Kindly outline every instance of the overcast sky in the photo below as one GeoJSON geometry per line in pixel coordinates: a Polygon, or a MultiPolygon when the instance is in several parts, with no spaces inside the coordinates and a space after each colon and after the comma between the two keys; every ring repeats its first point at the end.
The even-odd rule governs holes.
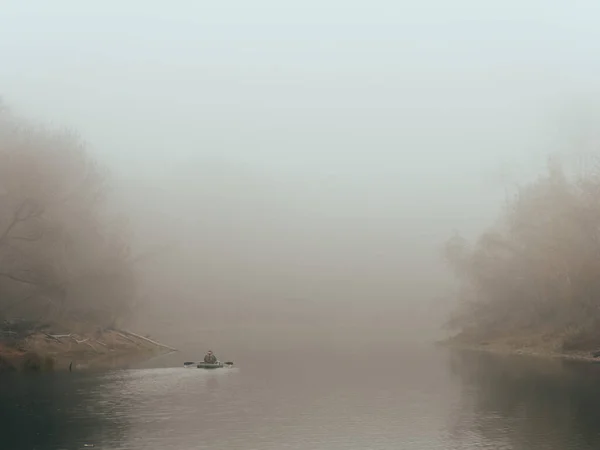
{"type": "Polygon", "coordinates": [[[599,89],[600,3],[591,1],[523,1],[429,0],[417,1],[284,0],[179,1],[0,1],[0,90],[7,104],[30,118],[76,129],[89,143],[99,160],[111,168],[123,200],[135,204],[131,214],[141,237],[179,243],[173,278],[185,298],[238,303],[300,298],[324,305],[335,300],[384,314],[399,306],[429,303],[443,291],[443,268],[438,259],[439,245],[456,229],[470,235],[493,221],[504,195],[504,185],[523,180],[542,169],[547,152],[567,149],[582,123],[589,127],[599,89]]]}

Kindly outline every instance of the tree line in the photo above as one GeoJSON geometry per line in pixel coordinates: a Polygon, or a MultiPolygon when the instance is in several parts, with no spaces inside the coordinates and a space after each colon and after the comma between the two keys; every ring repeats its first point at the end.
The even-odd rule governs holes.
{"type": "Polygon", "coordinates": [[[125,220],[112,212],[108,194],[109,185],[106,170],[91,157],[84,141],[71,131],[43,128],[16,115],[4,105],[0,105],[0,323],[17,319],[53,323],[78,323],[99,325],[103,327],[116,326],[132,314],[137,285],[130,245],[131,232],[125,220]]]}
{"type": "Polygon", "coordinates": [[[574,173],[558,161],[550,158],[546,172],[532,182],[519,187],[514,197],[508,200],[499,220],[472,242],[456,234],[444,246],[444,257],[457,279],[459,305],[447,324],[456,332],[456,338],[475,343],[514,336],[537,336],[557,350],[572,350],[593,348],[600,345],[600,164],[594,160],[585,170],[574,173]]]}

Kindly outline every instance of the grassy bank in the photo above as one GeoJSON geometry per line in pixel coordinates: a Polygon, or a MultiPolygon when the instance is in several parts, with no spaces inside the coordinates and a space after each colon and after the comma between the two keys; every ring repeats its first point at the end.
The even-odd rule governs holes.
{"type": "Polygon", "coordinates": [[[54,334],[43,332],[37,332],[22,339],[0,342],[0,372],[17,371],[39,372],[44,371],[84,370],[85,369],[118,366],[133,360],[141,360],[175,350],[169,347],[153,341],[149,338],[137,335],[127,331],[113,330],[107,330],[101,332],[73,334],[54,334]]]}
{"type": "Polygon", "coordinates": [[[591,362],[600,360],[592,356],[592,351],[584,350],[563,350],[560,339],[554,339],[541,335],[534,336],[513,336],[500,339],[478,341],[467,339],[462,336],[457,336],[438,342],[438,345],[450,348],[475,351],[481,351],[506,355],[509,354],[548,358],[558,358],[591,362]]]}

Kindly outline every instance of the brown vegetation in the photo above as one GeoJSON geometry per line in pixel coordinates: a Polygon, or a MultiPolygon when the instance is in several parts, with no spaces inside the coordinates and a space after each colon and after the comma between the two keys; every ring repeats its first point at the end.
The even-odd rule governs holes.
{"type": "MultiPolygon", "coordinates": [[[[8,348],[19,348],[23,351],[32,349],[30,335],[88,333],[91,329],[102,333],[111,328],[117,328],[132,315],[137,286],[134,263],[128,243],[129,231],[124,221],[111,212],[106,196],[108,188],[105,173],[88,154],[82,140],[70,132],[39,128],[17,117],[0,104],[0,343],[4,342],[5,361],[8,348]]],[[[43,366],[45,361],[27,357],[33,367],[43,366]]]]}
{"type": "Polygon", "coordinates": [[[518,189],[517,195],[507,205],[501,221],[482,235],[472,245],[458,235],[450,239],[445,246],[445,257],[458,279],[460,305],[448,325],[458,332],[453,340],[473,344],[486,344],[502,342],[513,348],[524,347],[544,348],[552,352],[572,352],[600,348],[600,169],[591,165],[584,173],[568,174],[557,162],[550,162],[547,173],[535,181],[518,189]]]}

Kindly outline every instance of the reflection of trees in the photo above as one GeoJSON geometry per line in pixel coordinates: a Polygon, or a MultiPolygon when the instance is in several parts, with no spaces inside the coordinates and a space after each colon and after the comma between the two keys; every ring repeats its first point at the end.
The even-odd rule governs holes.
{"type": "Polygon", "coordinates": [[[466,433],[476,433],[485,441],[504,443],[508,448],[521,449],[543,448],[552,450],[600,448],[600,416],[598,408],[600,404],[600,366],[514,356],[502,356],[473,352],[457,352],[452,355],[450,365],[452,373],[460,378],[463,384],[462,407],[463,415],[456,419],[453,430],[457,440],[466,433]]]}
{"type": "MultiPolygon", "coordinates": [[[[82,448],[84,443],[92,443],[99,430],[107,434],[111,434],[116,442],[120,441],[129,423],[120,418],[118,426],[114,426],[109,415],[96,414],[94,410],[85,407],[91,391],[101,391],[106,387],[98,378],[74,374],[67,376],[63,375],[25,376],[3,376],[0,382],[0,448],[10,450],[55,450],[61,448],[82,448]]],[[[96,398],[96,403],[101,408],[101,403],[96,398]]]]}

